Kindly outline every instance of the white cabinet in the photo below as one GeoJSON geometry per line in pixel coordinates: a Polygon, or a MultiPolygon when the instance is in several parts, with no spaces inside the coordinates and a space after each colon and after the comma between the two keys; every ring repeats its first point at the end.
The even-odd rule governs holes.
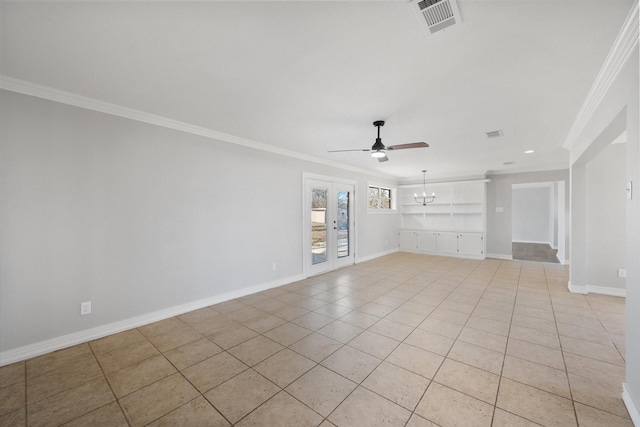
{"type": "Polygon", "coordinates": [[[484,238],[483,234],[479,233],[462,233],[458,235],[458,250],[460,254],[475,256],[484,256],[484,238]]]}
{"type": "Polygon", "coordinates": [[[458,242],[457,244],[458,237],[457,233],[449,232],[437,232],[437,252],[445,254],[458,254],[458,242]]]}
{"type": "Polygon", "coordinates": [[[426,193],[435,193],[436,197],[434,202],[424,206],[415,201],[413,193],[423,193],[422,184],[400,185],[399,190],[399,201],[401,217],[400,238],[400,248],[408,251],[477,258],[484,258],[485,248],[486,214],[486,184],[489,180],[482,180],[434,183],[427,184],[426,193]]]}
{"type": "Polygon", "coordinates": [[[435,252],[437,249],[437,232],[426,232],[422,231],[417,233],[418,250],[431,252],[435,252]]]}
{"type": "Polygon", "coordinates": [[[404,250],[414,251],[418,249],[417,242],[417,232],[412,230],[400,230],[400,248],[404,250]]]}
{"type": "Polygon", "coordinates": [[[418,230],[400,230],[400,248],[405,251],[460,256],[467,256],[477,258],[484,258],[484,235],[481,233],[467,233],[441,232],[418,230]]]}
{"type": "Polygon", "coordinates": [[[400,230],[400,248],[404,250],[413,251],[418,251],[435,252],[437,247],[436,232],[430,232],[411,230],[400,230]]]}

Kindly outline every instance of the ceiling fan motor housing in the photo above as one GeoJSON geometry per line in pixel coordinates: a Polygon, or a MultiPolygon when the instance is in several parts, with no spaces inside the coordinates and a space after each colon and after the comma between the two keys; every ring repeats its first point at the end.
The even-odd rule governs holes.
{"type": "Polygon", "coordinates": [[[376,142],[374,144],[371,149],[374,151],[378,151],[386,149],[385,148],[384,144],[382,142],[381,138],[376,138],[376,142]]]}
{"type": "Polygon", "coordinates": [[[383,121],[375,121],[374,120],[373,125],[378,128],[378,134],[375,142],[371,149],[373,151],[378,151],[385,150],[385,147],[380,137],[380,126],[384,126],[385,122],[383,121]]]}

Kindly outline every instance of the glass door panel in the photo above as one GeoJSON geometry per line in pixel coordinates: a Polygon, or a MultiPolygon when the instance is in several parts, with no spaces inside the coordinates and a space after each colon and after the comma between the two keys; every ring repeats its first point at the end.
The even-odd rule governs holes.
{"type": "Polygon", "coordinates": [[[328,189],[312,188],[311,193],[311,248],[312,266],[327,261],[327,203],[328,189]]]}
{"type": "Polygon", "coordinates": [[[354,238],[354,185],[307,178],[305,182],[305,226],[305,274],[314,275],[355,263],[354,238]]]}
{"type": "Polygon", "coordinates": [[[340,258],[348,257],[350,254],[350,237],[349,218],[350,214],[349,210],[350,198],[350,193],[347,191],[337,191],[337,257],[340,258]]]}

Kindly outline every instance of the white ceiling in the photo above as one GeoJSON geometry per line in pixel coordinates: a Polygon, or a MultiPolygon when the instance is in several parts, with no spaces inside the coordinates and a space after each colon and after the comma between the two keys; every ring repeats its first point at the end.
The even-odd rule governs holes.
{"type": "Polygon", "coordinates": [[[429,38],[423,35],[410,4],[398,1],[184,2],[86,2],[2,3],[1,74],[286,149],[404,179],[421,177],[421,169],[429,169],[429,178],[568,167],[569,155],[562,147],[573,122],[631,6],[632,0],[475,1],[457,0],[464,24],[429,38]],[[425,140],[431,148],[391,152],[389,162],[379,163],[365,152],[327,154],[327,150],[370,147],[376,138],[373,120],[387,120],[381,135],[386,146],[425,140]],[[502,129],[504,137],[488,140],[483,132],[502,129]]]}

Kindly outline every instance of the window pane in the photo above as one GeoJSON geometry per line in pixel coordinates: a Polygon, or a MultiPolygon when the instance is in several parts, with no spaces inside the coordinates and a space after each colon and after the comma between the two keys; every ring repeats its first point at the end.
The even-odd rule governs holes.
{"type": "Polygon", "coordinates": [[[337,254],[338,258],[341,258],[349,256],[349,205],[349,191],[339,191],[337,194],[337,238],[337,254]]]}
{"type": "Polygon", "coordinates": [[[391,200],[388,198],[381,198],[380,201],[380,208],[385,209],[391,209],[391,200]]]}
{"type": "Polygon", "coordinates": [[[312,265],[328,261],[326,252],[327,236],[326,211],[327,201],[327,189],[312,189],[312,207],[311,211],[312,237],[312,265]]]}
{"type": "Polygon", "coordinates": [[[370,186],[368,188],[368,207],[371,209],[377,209],[379,205],[379,188],[370,186]]]}
{"type": "Polygon", "coordinates": [[[386,189],[382,188],[380,189],[381,193],[382,194],[380,194],[382,198],[390,198],[391,196],[391,191],[390,189],[386,189]]]}

